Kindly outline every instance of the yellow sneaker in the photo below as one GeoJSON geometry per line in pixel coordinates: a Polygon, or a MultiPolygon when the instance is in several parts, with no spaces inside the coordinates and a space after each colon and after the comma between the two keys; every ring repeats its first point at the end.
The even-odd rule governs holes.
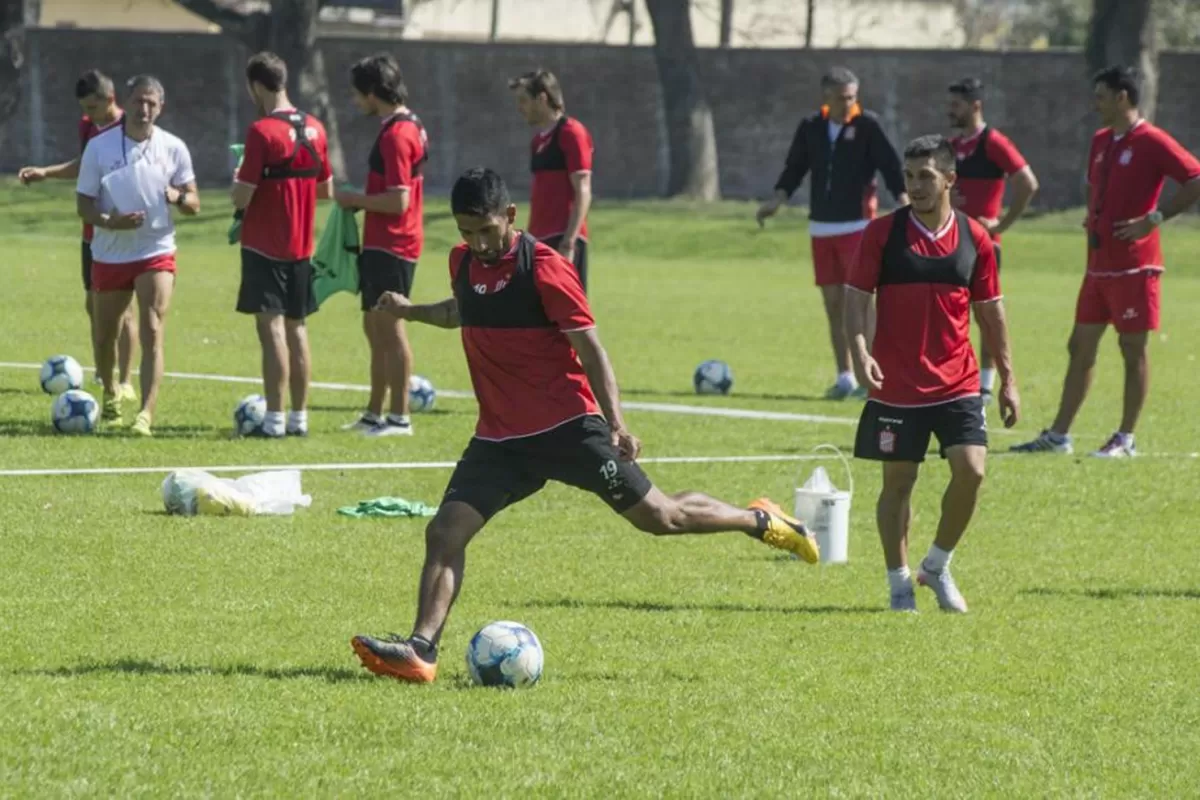
{"type": "Polygon", "coordinates": [[[801,521],[787,514],[776,504],[767,498],[761,498],[749,504],[749,508],[765,512],[768,516],[768,526],[763,535],[763,541],[770,546],[793,553],[806,562],[812,564],[818,562],[820,553],[819,547],[814,536],[807,529],[801,521]]]}
{"type": "Polygon", "coordinates": [[[136,404],[138,400],[137,392],[131,383],[125,383],[118,386],[117,396],[118,402],[136,404]]]}
{"type": "Polygon", "coordinates": [[[151,428],[151,417],[149,412],[143,410],[137,414],[136,419],[130,427],[130,431],[135,434],[146,437],[151,437],[153,434],[151,428]]]}
{"type": "Polygon", "coordinates": [[[101,420],[107,423],[112,423],[118,426],[122,424],[122,414],[120,403],[119,394],[115,395],[111,395],[105,391],[103,396],[101,416],[101,420]]]}

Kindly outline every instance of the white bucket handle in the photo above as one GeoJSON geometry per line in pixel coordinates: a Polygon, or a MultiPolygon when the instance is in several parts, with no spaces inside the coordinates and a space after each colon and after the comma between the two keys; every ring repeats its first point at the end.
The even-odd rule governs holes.
{"type": "MultiPolygon", "coordinates": [[[[852,471],[848,460],[839,448],[831,444],[822,444],[813,448],[813,451],[825,450],[829,450],[836,454],[843,464],[847,477],[849,486],[848,490],[849,494],[853,495],[854,489],[854,480],[852,471]]],[[[806,465],[802,463],[796,475],[795,480],[798,488],[800,485],[799,480],[806,465]]]]}

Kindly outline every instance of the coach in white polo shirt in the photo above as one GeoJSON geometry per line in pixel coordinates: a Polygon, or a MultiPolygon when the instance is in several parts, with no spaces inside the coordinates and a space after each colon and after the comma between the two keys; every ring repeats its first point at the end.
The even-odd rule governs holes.
{"type": "Polygon", "coordinates": [[[98,296],[93,333],[98,361],[96,367],[104,382],[103,419],[120,424],[121,411],[112,377],[120,322],[136,291],[140,313],[141,372],[142,407],[130,429],[148,437],[163,371],[163,328],[175,281],[175,234],[170,205],[176,205],[183,214],[194,215],[199,211],[199,200],[190,153],[182,140],[154,125],[165,102],[165,93],[158,79],[141,75],[128,81],[123,122],[90,140],[82,156],[77,187],[78,216],[96,228],[93,241],[93,287],[98,296]]]}

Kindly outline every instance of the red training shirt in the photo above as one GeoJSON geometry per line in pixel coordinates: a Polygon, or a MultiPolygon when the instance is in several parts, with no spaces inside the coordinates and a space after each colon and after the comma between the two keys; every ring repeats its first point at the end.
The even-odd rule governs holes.
{"type": "MultiPolygon", "coordinates": [[[[884,252],[895,218],[894,213],[872,221],[864,231],[856,263],[851,272],[849,284],[855,290],[877,294],[877,327],[871,351],[883,374],[882,390],[870,392],[872,399],[894,406],[921,406],[938,404],[980,393],[978,368],[970,338],[971,303],[1000,299],[1000,288],[993,244],[985,229],[973,219],[967,220],[977,255],[969,287],[949,283],[895,282],[880,284],[884,252]]],[[[927,230],[913,214],[909,218],[906,242],[911,252],[924,257],[947,257],[957,252],[959,241],[959,227],[955,214],[936,232],[927,230]]]]}
{"type": "Polygon", "coordinates": [[[1094,135],[1089,154],[1088,182],[1089,186],[1088,238],[1098,240],[1099,248],[1089,241],[1087,270],[1094,275],[1116,274],[1163,269],[1163,259],[1158,228],[1154,229],[1144,238],[1134,241],[1123,241],[1115,237],[1115,223],[1144,216],[1156,208],[1166,177],[1181,184],[1200,178],[1200,162],[1163,130],[1141,119],[1123,136],[1117,137],[1111,128],[1102,129],[1094,135]]]}
{"type": "MultiPolygon", "coordinates": [[[[569,176],[581,172],[591,172],[594,149],[592,137],[584,125],[574,118],[564,117],[549,130],[536,133],[531,141],[531,154],[533,166],[529,216],[527,228],[529,234],[540,240],[564,234],[575,203],[574,189],[569,176]],[[539,161],[547,161],[547,168],[539,168],[539,161]]],[[[586,218],[580,226],[579,238],[587,239],[586,218]]]]}
{"type": "Polygon", "coordinates": [[[262,179],[263,167],[282,165],[296,152],[293,168],[304,169],[313,167],[311,154],[297,145],[292,125],[281,119],[266,117],[253,122],[246,133],[243,160],[236,177],[237,182],[256,187],[244,216],[241,237],[242,247],[276,261],[296,261],[310,258],[314,251],[314,222],[316,206],[316,185],[331,180],[325,130],[320,121],[306,114],[307,136],[320,157],[318,178],[262,179]]]}
{"type": "MultiPolygon", "coordinates": [[[[1027,166],[1026,160],[1012,142],[1001,132],[990,126],[985,127],[969,136],[954,137],[950,141],[955,150],[960,169],[955,188],[961,198],[960,210],[976,219],[999,219],[1002,213],[1006,178],[1027,166]],[[971,176],[971,172],[962,168],[968,165],[974,166],[980,159],[1000,175],[994,178],[979,178],[971,176]],[[982,141],[984,151],[978,152],[982,141]]],[[[994,241],[999,241],[999,236],[993,236],[994,241]]]]}
{"type": "MultiPolygon", "coordinates": [[[[601,414],[598,403],[579,359],[565,332],[585,330],[596,326],[577,272],[572,264],[547,245],[537,243],[534,256],[534,283],[545,314],[555,327],[521,328],[462,327],[461,337],[479,409],[476,438],[498,441],[535,435],[582,416],[601,414]]],[[[469,265],[470,286],[479,294],[493,294],[507,287],[515,269],[518,237],[514,238],[514,247],[495,265],[485,265],[472,256],[469,265]]],[[[463,243],[450,250],[449,265],[452,286],[468,247],[463,243]]]]}
{"type": "Polygon", "coordinates": [[[367,211],[365,215],[363,242],[363,249],[374,249],[390,253],[408,261],[416,262],[420,258],[423,242],[423,178],[420,167],[421,160],[426,156],[427,136],[424,128],[416,122],[405,120],[394,122],[392,117],[386,117],[381,124],[385,127],[378,140],[378,150],[383,166],[383,173],[368,170],[365,193],[372,196],[406,188],[409,195],[409,205],[405,212],[399,215],[367,211]]]}
{"type": "MultiPolygon", "coordinates": [[[[80,119],[78,127],[78,137],[80,145],[80,154],[84,151],[89,141],[110,128],[120,124],[123,118],[123,112],[119,112],[113,121],[102,127],[97,125],[90,118],[85,116],[80,119]]],[[[93,239],[94,229],[91,224],[83,223],[83,241],[90,243],[93,239]]]]}

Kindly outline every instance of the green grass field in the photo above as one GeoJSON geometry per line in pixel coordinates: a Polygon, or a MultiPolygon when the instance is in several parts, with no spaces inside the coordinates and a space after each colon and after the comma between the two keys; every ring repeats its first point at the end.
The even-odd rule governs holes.
{"type": "MultiPolygon", "coordinates": [[[[594,498],[557,486],[500,515],[471,548],[465,589],[444,636],[441,679],[429,688],[375,679],[360,668],[347,643],[354,633],[410,630],[424,523],[341,519],[336,507],[383,494],[437,502],[449,469],[306,471],[313,506],[289,518],[227,519],[166,517],[158,494],[162,474],[0,477],[0,796],[441,796],[1190,796],[1200,784],[1200,578],[1196,524],[1200,425],[1193,410],[1200,339],[1200,229],[1191,221],[1168,226],[1163,329],[1152,345],[1154,385],[1138,438],[1148,457],[1125,463],[1061,457],[991,458],[980,509],[953,566],[973,613],[943,616],[923,589],[919,616],[892,615],[873,522],[878,469],[858,461],[848,565],[806,567],[737,535],[660,541],[631,530],[594,498]],[[536,630],[546,648],[546,675],[533,691],[509,692],[469,688],[462,656],[472,631],[494,619],[518,619],[536,630]]],[[[796,412],[844,419],[820,424],[629,410],[648,457],[802,455],[821,442],[850,448],[858,405],[818,399],[831,378],[824,320],[812,282],[802,215],[793,209],[760,233],[747,203],[709,206],[603,203],[594,215],[592,302],[626,400],[796,412]],[[691,369],[705,357],[729,360],[738,381],[730,398],[695,398],[690,389],[691,369]]],[[[366,400],[355,391],[315,390],[311,438],[276,442],[230,440],[232,407],[255,386],[169,378],[161,394],[156,438],[54,436],[33,369],[0,367],[0,470],[430,461],[454,460],[473,430],[474,401],[442,397],[411,440],[368,440],[337,431],[366,400]]],[[[36,363],[61,351],[90,363],[69,186],[26,189],[0,185],[5,297],[0,361],[36,363]]],[[[1004,281],[1025,415],[1016,432],[995,432],[998,450],[1046,425],[1055,408],[1084,251],[1076,213],[1028,221],[1006,238],[1004,281]]],[[[167,370],[252,377],[260,361],[251,321],[234,313],[238,253],[225,244],[226,198],[210,192],[202,219],[181,224],[178,287],[167,330],[167,370]]],[[[812,462],[648,464],[650,475],[667,490],[699,489],[742,503],[766,492],[785,502],[812,462]]],[[[316,381],[364,383],[367,362],[355,297],[339,295],[311,320],[316,381]]],[[[1121,366],[1111,338],[1076,437],[1080,450],[1097,447],[1117,423],[1121,366]]],[[[469,388],[456,333],[412,328],[418,371],[444,390],[469,388]]],[[[441,200],[431,209],[415,297],[434,301],[448,294],[444,255],[456,232],[441,200]]],[[[947,469],[931,458],[915,498],[914,557],[929,547],[947,469]]]]}

